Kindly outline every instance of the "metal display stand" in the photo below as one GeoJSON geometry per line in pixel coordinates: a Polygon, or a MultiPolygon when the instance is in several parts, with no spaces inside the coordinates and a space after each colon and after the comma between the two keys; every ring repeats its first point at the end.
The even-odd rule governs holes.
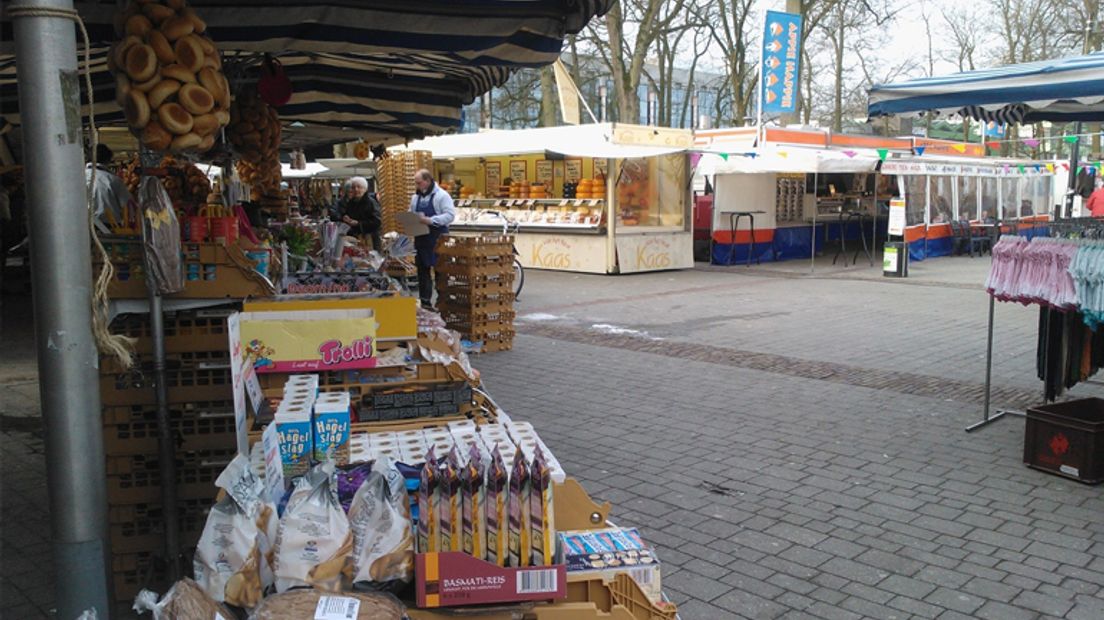
{"type": "MultiPolygon", "coordinates": [[[[989,302],[987,336],[986,363],[984,395],[983,414],[982,420],[964,428],[968,433],[988,425],[1007,415],[1023,417],[1027,414],[1022,411],[1002,408],[996,410],[995,414],[991,416],[991,385],[994,319],[995,309],[995,298],[989,294],[989,302]]],[[[1045,399],[1045,379],[1044,381],[1044,401],[1045,399]]],[[[1044,373],[1046,367],[1044,363],[1044,373]]]]}

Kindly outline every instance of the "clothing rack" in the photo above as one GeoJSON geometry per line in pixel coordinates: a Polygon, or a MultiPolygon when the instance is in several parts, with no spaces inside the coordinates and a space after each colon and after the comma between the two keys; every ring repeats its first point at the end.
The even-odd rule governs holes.
{"type": "MultiPolygon", "coordinates": [[[[984,387],[983,416],[981,420],[964,428],[968,433],[988,425],[1006,416],[1026,417],[1026,412],[1014,409],[1000,408],[992,411],[991,389],[995,296],[989,293],[987,333],[986,365],[984,387]]],[[[1058,219],[1048,223],[1048,232],[1050,237],[1104,239],[1104,219],[1088,217],[1058,219]]],[[[1048,364],[1043,363],[1043,402],[1047,401],[1046,389],[1048,364]]],[[[1044,348],[1049,348],[1050,317],[1048,313],[1044,336],[1044,348]]]]}

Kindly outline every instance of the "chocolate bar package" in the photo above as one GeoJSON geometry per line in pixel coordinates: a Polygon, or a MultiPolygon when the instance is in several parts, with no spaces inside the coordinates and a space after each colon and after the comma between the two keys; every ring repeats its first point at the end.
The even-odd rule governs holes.
{"type": "Polygon", "coordinates": [[[482,560],[487,557],[485,490],[485,466],[480,448],[474,444],[469,447],[468,462],[462,469],[461,482],[463,513],[463,552],[482,560]]]}
{"type": "Polygon", "coordinates": [[[440,551],[439,512],[440,491],[439,486],[439,465],[433,447],[427,451],[425,464],[422,469],[418,494],[418,523],[417,550],[420,554],[440,551]]]}
{"type": "Polygon", "coordinates": [[[485,500],[486,518],[487,561],[501,567],[506,567],[509,557],[509,474],[500,450],[497,446],[492,450],[490,465],[487,472],[485,500]]]}
{"type": "Polygon", "coordinates": [[[529,504],[530,494],[530,479],[529,468],[521,448],[517,448],[510,477],[509,517],[509,565],[515,567],[529,567],[532,554],[530,514],[529,504]]]}
{"type": "Polygon", "coordinates": [[[553,513],[553,493],[551,473],[542,450],[537,446],[530,470],[530,495],[529,506],[531,530],[532,566],[548,566],[554,563],[556,540],[553,513]]]}

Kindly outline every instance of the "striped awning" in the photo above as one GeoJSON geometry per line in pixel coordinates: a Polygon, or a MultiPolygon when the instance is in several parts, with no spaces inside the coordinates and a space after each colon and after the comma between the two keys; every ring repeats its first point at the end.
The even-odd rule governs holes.
{"type": "MultiPolygon", "coordinates": [[[[281,120],[299,130],[292,133],[303,142],[333,142],[358,139],[399,141],[457,130],[461,123],[461,108],[492,88],[502,85],[516,68],[544,66],[559,57],[565,36],[580,31],[590,19],[607,11],[613,0],[528,0],[380,1],[336,0],[286,2],[267,0],[194,0],[190,3],[208,24],[208,33],[225,56],[224,69],[236,88],[256,78],[253,69],[265,53],[275,55],[284,66],[295,90],[291,101],[279,109],[281,120]]],[[[76,3],[93,43],[92,72],[97,124],[121,124],[124,116],[114,100],[114,82],[107,69],[106,53],[114,37],[112,22],[117,5],[114,1],[76,3]]],[[[11,21],[0,21],[0,115],[13,124],[19,124],[18,97],[11,21]]]]}
{"type": "Polygon", "coordinates": [[[896,115],[903,116],[916,116],[927,114],[968,117],[979,120],[1012,123],[1047,121],[1059,122],[1104,120],[1104,51],[1072,58],[1026,63],[874,86],[869,92],[868,115],[872,117],[896,115]]]}

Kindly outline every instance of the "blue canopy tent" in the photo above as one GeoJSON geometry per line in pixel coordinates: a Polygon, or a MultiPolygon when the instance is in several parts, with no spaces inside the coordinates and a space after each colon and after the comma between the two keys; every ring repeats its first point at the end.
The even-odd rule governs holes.
{"type": "MultiPolygon", "coordinates": [[[[589,20],[608,11],[613,0],[563,0],[365,1],[194,0],[190,3],[208,24],[208,33],[224,55],[224,70],[235,87],[254,79],[254,68],[267,53],[279,58],[295,89],[291,101],[278,111],[285,124],[285,147],[293,148],[309,143],[331,143],[358,139],[398,142],[459,129],[462,107],[493,88],[502,85],[517,68],[546,66],[559,57],[565,36],[579,32],[589,20]]],[[[124,125],[121,108],[114,102],[114,81],[107,68],[107,51],[115,38],[113,20],[118,4],[101,0],[74,3],[92,39],[91,69],[97,125],[124,125]]],[[[15,125],[20,125],[12,21],[0,19],[0,120],[15,125]]]]}
{"type": "Polygon", "coordinates": [[[872,118],[882,116],[916,116],[927,114],[964,116],[978,120],[1012,123],[1094,121],[1104,118],[1104,51],[1076,57],[1011,65],[873,86],[869,92],[868,114],[872,118]]]}

